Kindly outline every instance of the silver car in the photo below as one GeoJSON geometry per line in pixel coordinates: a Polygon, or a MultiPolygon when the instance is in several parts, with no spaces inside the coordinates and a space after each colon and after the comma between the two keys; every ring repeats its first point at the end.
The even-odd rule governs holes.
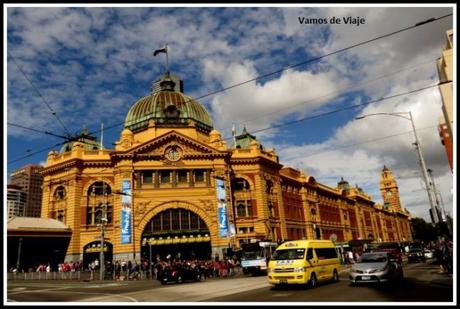
{"type": "Polygon", "coordinates": [[[426,249],[424,251],[424,255],[426,259],[432,259],[434,258],[434,254],[432,250],[426,249]]]}
{"type": "Polygon", "coordinates": [[[402,281],[403,277],[403,273],[402,264],[399,262],[397,257],[387,252],[374,252],[372,253],[365,253],[359,258],[358,262],[352,265],[349,276],[352,285],[359,283],[365,283],[369,282],[381,283],[391,281],[402,281]]]}

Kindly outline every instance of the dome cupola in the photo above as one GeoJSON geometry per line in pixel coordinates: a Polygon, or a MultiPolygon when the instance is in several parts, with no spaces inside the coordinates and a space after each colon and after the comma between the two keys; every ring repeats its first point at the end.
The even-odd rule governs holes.
{"type": "Polygon", "coordinates": [[[170,127],[186,127],[193,123],[199,129],[207,133],[211,132],[213,128],[213,122],[208,112],[204,106],[197,101],[179,91],[175,81],[169,74],[165,74],[157,83],[159,86],[159,91],[154,92],[149,95],[142,98],[135,103],[129,110],[124,123],[124,128],[130,130],[134,133],[148,128],[149,121],[153,120],[157,127],[165,126],[170,127]]]}

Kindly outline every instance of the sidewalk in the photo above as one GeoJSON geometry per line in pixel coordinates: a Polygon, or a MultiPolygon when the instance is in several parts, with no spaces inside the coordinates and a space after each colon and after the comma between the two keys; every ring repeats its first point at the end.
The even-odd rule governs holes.
{"type": "Polygon", "coordinates": [[[430,283],[434,285],[451,286],[453,286],[453,275],[451,274],[437,274],[440,275],[436,278],[431,280],[430,283]]]}
{"type": "Polygon", "coordinates": [[[430,283],[436,285],[449,286],[453,286],[453,274],[444,273],[440,273],[439,271],[439,267],[436,262],[432,261],[429,265],[435,267],[431,273],[431,278],[430,283]]]}

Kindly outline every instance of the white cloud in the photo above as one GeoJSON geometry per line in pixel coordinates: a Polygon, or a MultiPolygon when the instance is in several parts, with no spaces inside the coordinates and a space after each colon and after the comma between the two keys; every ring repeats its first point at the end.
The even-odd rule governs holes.
{"type": "MultiPolygon", "coordinates": [[[[345,84],[346,80],[339,80],[334,71],[325,72],[316,74],[306,71],[284,71],[279,78],[263,83],[253,82],[240,86],[236,89],[217,94],[213,98],[211,104],[215,121],[220,128],[229,130],[233,123],[239,124],[240,128],[244,125],[251,131],[268,127],[288,115],[295,113],[301,115],[319,108],[326,100],[317,99],[321,94],[333,92],[345,84]]],[[[215,61],[204,61],[204,75],[207,81],[220,77],[224,87],[255,78],[258,75],[252,62],[223,64],[215,61]]]]}

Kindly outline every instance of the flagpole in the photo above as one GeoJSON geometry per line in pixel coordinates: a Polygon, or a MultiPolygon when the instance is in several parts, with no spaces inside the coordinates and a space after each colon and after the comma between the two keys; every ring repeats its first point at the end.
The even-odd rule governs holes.
{"type": "Polygon", "coordinates": [[[103,121],[101,124],[101,143],[100,141],[101,145],[101,149],[103,149],[103,121]]]}
{"type": "Polygon", "coordinates": [[[166,72],[169,77],[169,66],[168,51],[168,44],[165,44],[166,54],[166,70],[167,70],[166,72]]]}

